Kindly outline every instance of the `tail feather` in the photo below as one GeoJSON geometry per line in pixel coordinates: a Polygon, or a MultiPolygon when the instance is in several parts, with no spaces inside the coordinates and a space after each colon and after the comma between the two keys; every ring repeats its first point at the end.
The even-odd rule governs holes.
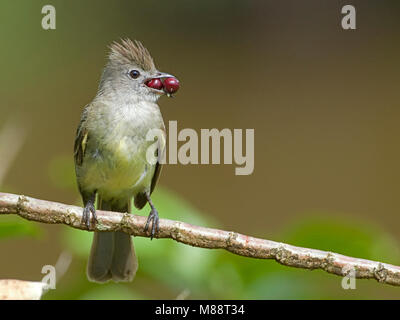
{"type": "Polygon", "coordinates": [[[113,259],[110,270],[114,281],[131,281],[136,273],[138,265],[137,264],[137,259],[133,247],[132,240],[131,236],[125,233],[121,232],[115,232],[114,235],[114,250],[113,259]]]}
{"type": "MultiPolygon", "coordinates": [[[[105,282],[110,280],[117,281],[132,281],[136,273],[138,266],[137,260],[132,242],[131,236],[122,232],[95,232],[88,264],[87,274],[90,281],[99,282],[105,282]]],[[[123,206],[117,206],[111,203],[103,201],[99,198],[99,209],[120,212],[129,212],[130,207],[129,203],[123,206]]]]}
{"type": "Polygon", "coordinates": [[[112,279],[112,275],[110,271],[113,257],[114,243],[114,232],[95,232],[94,235],[91,250],[88,264],[87,273],[89,280],[97,282],[105,282],[112,279]]]}

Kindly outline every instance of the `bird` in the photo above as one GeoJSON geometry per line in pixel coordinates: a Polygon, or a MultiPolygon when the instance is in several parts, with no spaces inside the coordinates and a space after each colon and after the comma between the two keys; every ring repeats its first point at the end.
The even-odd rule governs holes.
{"type": "MultiPolygon", "coordinates": [[[[157,100],[164,95],[171,96],[179,89],[179,82],[173,75],[159,71],[156,67],[153,59],[149,52],[140,41],[127,38],[113,43],[109,46],[108,59],[101,76],[97,92],[93,100],[83,108],[74,143],[74,159],[77,182],[83,203],[82,223],[89,229],[92,223],[97,223],[96,207],[102,210],[131,213],[132,202],[137,209],[142,209],[148,202],[151,209],[145,227],[145,232],[149,232],[152,240],[159,230],[159,215],[152,201],[151,196],[159,178],[162,166],[160,159],[164,153],[166,145],[166,133],[163,118],[157,100]],[[163,133],[157,137],[156,161],[150,163],[146,157],[147,149],[156,142],[146,140],[146,134],[153,129],[159,130],[163,133]]],[[[87,274],[89,281],[101,283],[109,281],[132,281],[138,268],[138,264],[131,236],[121,231],[113,232],[95,231],[87,267],[87,274]]]]}

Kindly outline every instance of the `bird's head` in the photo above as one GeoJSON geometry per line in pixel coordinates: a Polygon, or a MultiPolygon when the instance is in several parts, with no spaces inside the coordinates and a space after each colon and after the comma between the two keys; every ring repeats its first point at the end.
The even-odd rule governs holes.
{"type": "Polygon", "coordinates": [[[165,94],[171,97],[179,88],[179,81],[173,76],[167,73],[161,72],[156,68],[153,60],[147,49],[138,41],[132,41],[129,39],[124,39],[120,43],[114,42],[110,47],[109,61],[104,69],[100,83],[99,92],[107,92],[107,94],[134,96],[142,100],[151,101],[155,102],[159,97],[165,94]]]}

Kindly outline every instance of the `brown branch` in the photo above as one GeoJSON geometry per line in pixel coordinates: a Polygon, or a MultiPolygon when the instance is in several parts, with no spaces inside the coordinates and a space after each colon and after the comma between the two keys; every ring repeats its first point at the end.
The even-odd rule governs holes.
{"type": "MultiPolygon", "coordinates": [[[[293,246],[288,244],[261,239],[226,231],[192,225],[187,223],[165,219],[160,219],[160,230],[156,238],[170,238],[182,243],[197,247],[215,249],[224,249],[241,256],[263,259],[273,259],[283,265],[306,269],[321,269],[329,273],[345,277],[353,269],[357,278],[372,279],[391,285],[400,286],[400,267],[384,263],[346,256],[335,253],[312,249],[293,246]]],[[[77,229],[88,230],[81,222],[82,214],[82,208],[80,207],[36,199],[20,195],[0,193],[0,214],[17,214],[25,219],[44,223],[57,224],[65,224],[77,229]]],[[[124,213],[101,211],[97,211],[98,222],[97,226],[91,226],[89,231],[115,231],[120,230],[134,236],[150,237],[143,231],[147,217],[124,213]]]]}

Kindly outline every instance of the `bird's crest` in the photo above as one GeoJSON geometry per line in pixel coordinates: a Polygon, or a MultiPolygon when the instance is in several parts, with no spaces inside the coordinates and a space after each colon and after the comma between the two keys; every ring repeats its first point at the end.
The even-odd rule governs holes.
{"type": "Polygon", "coordinates": [[[128,39],[121,39],[121,42],[113,42],[110,47],[111,51],[109,57],[110,61],[128,63],[133,63],[144,70],[147,71],[155,69],[154,62],[150,54],[147,49],[143,46],[141,42],[137,41],[138,40],[133,41],[127,38],[128,39]]]}

